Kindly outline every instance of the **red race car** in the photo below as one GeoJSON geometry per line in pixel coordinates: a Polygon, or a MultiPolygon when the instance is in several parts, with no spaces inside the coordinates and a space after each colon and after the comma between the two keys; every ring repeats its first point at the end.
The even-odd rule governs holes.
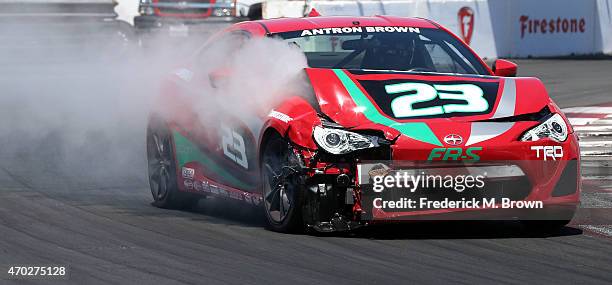
{"type": "Polygon", "coordinates": [[[425,19],[384,16],[369,17],[316,17],[297,19],[286,18],[238,23],[227,29],[201,49],[206,50],[222,37],[238,38],[241,43],[266,38],[282,41],[303,53],[309,66],[301,71],[300,78],[307,83],[309,91],[304,94],[286,94],[265,112],[244,110],[233,116],[229,107],[215,104],[224,100],[208,100],[209,107],[217,112],[197,112],[193,107],[198,96],[221,96],[209,94],[185,94],[195,90],[214,90],[227,69],[198,75],[197,60],[178,71],[164,86],[155,111],[150,117],[147,134],[150,185],[156,207],[177,208],[188,206],[205,196],[223,197],[263,208],[270,229],[285,232],[313,229],[319,231],[343,231],[367,224],[426,219],[514,219],[543,228],[557,228],[568,223],[574,215],[580,197],[579,145],[569,122],[548,95],[541,81],[534,78],[516,78],[517,66],[509,61],[497,60],[491,69],[462,41],[442,26],[425,19]],[[221,120],[216,114],[228,110],[221,120]]]}

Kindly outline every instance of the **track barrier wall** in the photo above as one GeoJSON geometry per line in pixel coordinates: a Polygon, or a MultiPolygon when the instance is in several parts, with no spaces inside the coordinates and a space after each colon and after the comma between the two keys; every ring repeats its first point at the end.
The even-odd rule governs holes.
{"type": "Polygon", "coordinates": [[[292,17],[301,17],[314,8],[322,15],[360,15],[364,16],[379,15],[388,15],[425,18],[433,20],[446,27],[465,41],[480,55],[486,58],[509,57],[521,58],[532,57],[548,57],[577,55],[612,54],[612,0],[511,0],[425,0],[337,1],[333,0],[321,1],[277,1],[271,0],[264,3],[263,12],[264,18],[292,17]]]}

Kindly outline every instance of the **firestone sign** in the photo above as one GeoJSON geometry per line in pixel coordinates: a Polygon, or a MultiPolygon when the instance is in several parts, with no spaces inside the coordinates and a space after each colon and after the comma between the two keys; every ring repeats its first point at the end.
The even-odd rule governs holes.
{"type": "Polygon", "coordinates": [[[534,35],[538,34],[542,35],[551,34],[586,33],[586,20],[583,18],[565,18],[561,17],[545,19],[532,19],[527,15],[523,15],[519,17],[521,35],[521,39],[528,35],[534,35]]]}
{"type": "MultiPolygon", "coordinates": [[[[548,0],[544,1],[522,0],[509,1],[516,4],[507,17],[510,21],[507,29],[501,28],[496,32],[501,35],[505,32],[508,34],[507,45],[498,46],[509,51],[509,56],[516,57],[568,55],[575,54],[589,54],[596,50],[596,31],[597,19],[593,17],[595,5],[594,1],[584,0],[577,1],[571,0],[548,0]]],[[[497,18],[503,17],[506,12],[497,5],[497,18]]],[[[507,54],[505,51],[499,54],[507,54]]]]}

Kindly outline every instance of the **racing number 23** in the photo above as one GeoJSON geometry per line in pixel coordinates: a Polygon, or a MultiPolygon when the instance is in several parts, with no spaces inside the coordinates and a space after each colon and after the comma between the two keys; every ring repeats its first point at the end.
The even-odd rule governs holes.
{"type": "Polygon", "coordinates": [[[240,135],[228,127],[229,126],[221,125],[222,142],[223,154],[244,168],[248,169],[248,164],[244,140],[240,135]]]}
{"type": "Polygon", "coordinates": [[[395,117],[399,118],[437,115],[447,113],[463,112],[466,113],[486,111],[489,106],[488,102],[483,96],[484,94],[482,89],[476,85],[470,84],[442,85],[431,85],[423,83],[399,83],[385,86],[385,89],[388,94],[393,94],[409,92],[414,92],[414,94],[403,95],[391,101],[391,108],[395,117]],[[437,97],[444,100],[461,100],[466,102],[466,104],[447,104],[440,106],[435,106],[420,108],[414,108],[414,103],[428,102],[436,99],[437,97]]]}

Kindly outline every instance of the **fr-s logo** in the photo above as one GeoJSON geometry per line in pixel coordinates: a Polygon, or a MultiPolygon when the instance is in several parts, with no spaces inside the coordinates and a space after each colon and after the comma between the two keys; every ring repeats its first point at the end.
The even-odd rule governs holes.
{"type": "Polygon", "coordinates": [[[246,169],[248,169],[248,163],[246,154],[246,150],[244,140],[242,136],[228,127],[229,126],[222,125],[220,129],[221,129],[221,134],[222,140],[221,145],[223,149],[224,155],[246,169]]]}
{"type": "Polygon", "coordinates": [[[444,161],[453,160],[459,160],[476,161],[480,160],[480,156],[478,152],[482,151],[482,147],[471,147],[466,149],[458,148],[436,148],[432,149],[428,158],[429,161],[440,160],[444,161]]]}
{"type": "Polygon", "coordinates": [[[535,150],[536,152],[536,157],[538,158],[543,157],[544,162],[545,161],[549,158],[553,160],[556,160],[556,158],[562,158],[563,156],[563,150],[561,146],[531,146],[531,150],[535,150]]]}
{"type": "Polygon", "coordinates": [[[391,101],[391,110],[396,118],[402,118],[437,115],[447,113],[476,113],[486,111],[489,107],[489,103],[484,97],[484,92],[479,86],[472,84],[438,85],[430,85],[425,83],[408,82],[388,85],[384,87],[388,94],[411,93],[396,98],[391,101]],[[429,107],[415,108],[415,104],[420,103],[433,101],[437,98],[444,100],[464,101],[464,104],[447,104],[440,106],[433,106],[429,107]]]}

